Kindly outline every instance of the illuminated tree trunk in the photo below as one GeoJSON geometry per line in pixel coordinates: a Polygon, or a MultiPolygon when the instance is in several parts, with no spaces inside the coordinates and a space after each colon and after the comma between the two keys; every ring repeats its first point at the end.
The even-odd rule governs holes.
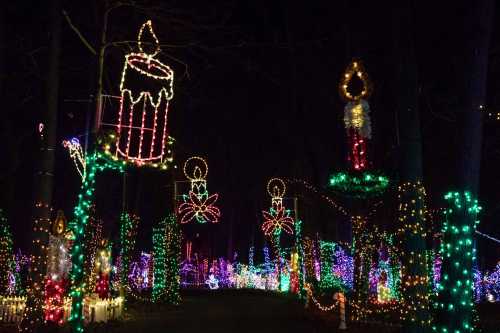
{"type": "Polygon", "coordinates": [[[412,13],[410,0],[401,4],[395,12],[395,43],[397,70],[396,76],[397,98],[396,104],[400,137],[399,153],[400,157],[400,177],[399,198],[400,206],[398,226],[399,230],[402,268],[402,298],[405,302],[402,306],[403,330],[407,332],[425,332],[429,330],[430,319],[429,306],[429,298],[430,290],[427,269],[428,265],[426,251],[425,190],[421,182],[423,178],[422,165],[422,149],[420,123],[418,109],[418,87],[417,68],[414,50],[412,13]]]}
{"type": "Polygon", "coordinates": [[[50,31],[49,54],[48,69],[46,85],[47,103],[41,123],[44,127],[38,126],[39,133],[41,140],[38,170],[35,180],[35,202],[33,235],[33,244],[31,250],[32,260],[30,271],[30,292],[28,292],[27,309],[21,325],[21,330],[30,331],[34,330],[41,322],[43,314],[43,304],[44,276],[46,268],[46,249],[48,245],[48,232],[50,224],[50,210],[52,202],[56,137],[59,84],[59,63],[61,47],[61,0],[52,0],[50,6],[50,31]]]}
{"type": "Polygon", "coordinates": [[[167,217],[165,229],[166,261],[166,302],[173,305],[177,305],[181,302],[180,295],[180,286],[179,269],[181,246],[181,233],[180,226],[174,214],[167,217]]]}
{"type": "Polygon", "coordinates": [[[72,261],[71,276],[71,290],[70,295],[72,299],[70,322],[73,333],[79,333],[83,332],[83,300],[85,288],[84,277],[85,230],[89,219],[90,209],[93,203],[93,199],[96,183],[95,177],[98,173],[108,169],[123,171],[123,164],[119,162],[114,163],[110,162],[98,153],[94,152],[86,157],[86,162],[87,170],[86,177],[82,184],[78,198],[78,203],[74,210],[75,217],[73,226],[71,226],[74,238],[71,255],[72,261]]]}

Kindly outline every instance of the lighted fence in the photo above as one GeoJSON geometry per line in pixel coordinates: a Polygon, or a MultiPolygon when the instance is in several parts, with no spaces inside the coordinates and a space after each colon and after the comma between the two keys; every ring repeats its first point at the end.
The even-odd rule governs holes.
{"type": "MultiPolygon", "coordinates": [[[[123,298],[119,297],[118,298],[100,299],[97,297],[85,297],[83,309],[85,322],[106,322],[110,320],[121,318],[123,311],[123,298]]],[[[0,296],[0,322],[9,323],[19,323],[22,318],[26,304],[26,297],[10,296],[0,296]]],[[[70,314],[71,306],[71,298],[67,297],[64,300],[63,310],[64,314],[63,321],[66,322],[70,314]]]]}

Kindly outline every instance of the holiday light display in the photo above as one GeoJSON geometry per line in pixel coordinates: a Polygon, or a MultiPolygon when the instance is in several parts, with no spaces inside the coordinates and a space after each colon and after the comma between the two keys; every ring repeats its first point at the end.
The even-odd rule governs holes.
{"type": "Polygon", "coordinates": [[[9,285],[9,273],[11,270],[13,258],[12,241],[12,236],[8,222],[4,215],[3,211],[0,208],[0,294],[4,296],[7,292],[9,285]]]}
{"type": "Polygon", "coordinates": [[[129,286],[133,288],[136,291],[141,292],[144,290],[151,288],[152,284],[153,276],[152,278],[153,271],[152,267],[153,257],[150,253],[141,252],[140,258],[139,262],[132,262],[130,266],[131,267],[130,272],[128,276],[129,286]]]}
{"type": "Polygon", "coordinates": [[[94,292],[97,279],[97,272],[95,269],[95,264],[98,253],[98,249],[101,245],[102,241],[102,237],[103,221],[97,217],[95,204],[92,204],[89,210],[89,215],[88,222],[85,228],[84,235],[84,243],[85,247],[84,252],[85,259],[84,260],[84,270],[85,292],[90,293],[94,292]]]}
{"type": "Polygon", "coordinates": [[[44,320],[54,322],[60,325],[63,324],[64,312],[64,295],[65,287],[64,285],[66,280],[58,280],[47,278],[45,282],[45,306],[44,313],[45,311],[44,320]]]}
{"type": "Polygon", "coordinates": [[[320,241],[321,270],[320,276],[319,287],[323,292],[332,290],[336,291],[340,289],[344,290],[345,287],[342,285],[341,281],[337,276],[333,274],[333,258],[336,244],[332,242],[320,241]]]}
{"type": "Polygon", "coordinates": [[[45,295],[44,317],[46,321],[51,321],[61,325],[65,314],[63,309],[64,305],[64,295],[68,279],[68,275],[71,267],[71,259],[69,251],[70,246],[69,233],[66,232],[66,220],[62,211],[58,211],[56,219],[52,223],[51,232],[49,235],[49,243],[47,255],[47,271],[45,283],[45,295]]]}
{"type": "Polygon", "coordinates": [[[84,239],[84,231],[89,219],[89,210],[93,202],[93,196],[95,188],[95,178],[98,172],[106,170],[116,170],[123,173],[124,163],[111,160],[104,155],[98,152],[94,152],[86,157],[86,162],[87,174],[85,179],[82,184],[81,191],[78,197],[78,203],[74,211],[75,216],[74,222],[71,226],[73,236],[72,257],[71,282],[71,290],[70,295],[72,299],[71,315],[69,319],[75,332],[83,332],[83,297],[85,289],[83,264],[84,262],[84,250],[85,246],[84,239]]]}
{"type": "Polygon", "coordinates": [[[500,302],[500,262],[499,262],[496,267],[494,271],[490,273],[486,273],[484,278],[485,286],[484,288],[489,302],[500,302]]]}
{"type": "Polygon", "coordinates": [[[423,249],[419,252],[410,251],[406,250],[405,244],[412,242],[421,243],[425,244],[426,233],[426,229],[425,225],[428,214],[426,206],[426,190],[420,182],[414,183],[404,183],[399,186],[399,193],[398,232],[400,243],[398,247],[401,260],[401,269],[402,273],[401,286],[401,293],[404,300],[401,309],[401,319],[411,323],[417,323],[424,327],[429,326],[431,318],[427,316],[430,305],[430,277],[428,271],[430,264],[430,259],[427,252],[423,249]]]}
{"type": "Polygon", "coordinates": [[[355,170],[363,170],[368,167],[366,142],[371,138],[371,123],[369,115],[370,109],[367,100],[371,94],[371,83],[362,63],[356,60],[351,62],[345,71],[340,83],[340,95],[347,103],[344,109],[344,121],[348,136],[350,147],[348,159],[351,163],[351,167],[355,170]],[[356,94],[349,90],[349,85],[354,76],[358,78],[362,81],[363,86],[360,92],[356,94]]]}
{"type": "Polygon", "coordinates": [[[209,277],[209,278],[206,282],[210,289],[219,289],[219,281],[215,276],[214,274],[210,274],[209,277]]]}
{"type": "Polygon", "coordinates": [[[166,254],[165,263],[166,269],[165,284],[166,290],[165,299],[168,304],[177,305],[181,302],[179,290],[180,286],[179,266],[181,247],[181,231],[175,215],[171,214],[166,218],[165,225],[165,240],[166,254]]]}
{"type": "Polygon", "coordinates": [[[139,166],[149,165],[166,169],[173,160],[172,155],[173,139],[169,137],[167,123],[169,104],[173,97],[173,85],[174,73],[171,68],[155,58],[160,51],[159,42],[153,30],[150,19],[142,25],[138,35],[137,42],[139,53],[130,53],[126,55],[120,83],[120,105],[116,123],[102,125],[110,125],[117,131],[103,141],[103,147],[106,153],[117,158],[122,158],[139,166]],[[153,41],[152,49],[148,50],[142,40],[146,32],[153,41]]]}
{"type": "Polygon", "coordinates": [[[438,288],[439,292],[438,299],[436,304],[437,312],[433,329],[438,332],[451,332],[458,333],[475,331],[474,323],[473,282],[472,267],[476,256],[473,244],[473,235],[479,221],[476,217],[481,208],[469,192],[451,192],[445,195],[449,207],[445,211],[442,231],[443,235],[440,251],[443,259],[442,266],[442,277],[438,288]]]}
{"type": "Polygon", "coordinates": [[[219,221],[221,213],[219,209],[214,205],[218,198],[218,194],[209,195],[207,188],[206,179],[208,172],[208,166],[205,160],[200,157],[194,156],[185,161],[184,167],[184,174],[189,181],[191,187],[188,195],[183,195],[184,202],[178,207],[178,213],[181,218],[180,223],[185,224],[195,219],[199,223],[204,223],[209,222],[216,223],[219,221]]]}
{"type": "Polygon", "coordinates": [[[85,155],[78,139],[73,137],[71,140],[63,140],[63,146],[68,149],[70,155],[76,168],[78,173],[83,181],[85,180],[86,176],[86,164],[85,155]]]}
{"type": "Polygon", "coordinates": [[[362,198],[370,196],[377,196],[383,193],[387,188],[389,184],[389,179],[385,176],[381,174],[377,174],[368,171],[364,171],[360,174],[351,174],[344,172],[337,173],[331,176],[329,182],[329,187],[333,190],[347,196],[362,198]]]}
{"type": "Polygon", "coordinates": [[[153,228],[153,255],[154,259],[153,264],[154,268],[153,275],[153,283],[152,296],[151,298],[153,302],[160,302],[164,295],[166,291],[166,258],[165,235],[165,222],[167,221],[163,221],[155,228],[153,228]]]}
{"type": "Polygon", "coordinates": [[[109,296],[109,280],[111,269],[111,247],[106,240],[102,240],[100,247],[97,252],[98,254],[96,259],[94,271],[96,272],[97,278],[95,287],[95,291],[98,295],[100,299],[107,299],[109,296]]]}
{"type": "Polygon", "coordinates": [[[125,289],[128,285],[128,277],[131,259],[135,244],[137,229],[139,222],[139,217],[126,213],[122,213],[120,220],[120,237],[119,241],[120,249],[121,266],[120,275],[120,280],[121,286],[125,289]]]}
{"type": "Polygon", "coordinates": [[[289,234],[293,234],[294,230],[294,220],[290,215],[290,211],[285,209],[283,202],[283,198],[286,191],[286,186],[283,180],[276,178],[269,179],[267,186],[267,192],[271,197],[272,205],[269,211],[262,211],[264,218],[264,222],[262,226],[262,230],[266,236],[279,235],[283,230],[289,234]]]}

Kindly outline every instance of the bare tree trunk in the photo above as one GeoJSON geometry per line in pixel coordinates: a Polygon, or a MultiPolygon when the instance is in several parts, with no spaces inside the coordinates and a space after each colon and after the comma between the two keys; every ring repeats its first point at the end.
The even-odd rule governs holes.
{"type": "Polygon", "coordinates": [[[479,192],[480,168],[482,144],[482,112],[486,94],[488,55],[494,5],[494,0],[478,0],[462,6],[463,22],[457,22],[457,28],[463,41],[460,48],[451,52],[457,55],[454,81],[455,87],[454,95],[458,97],[456,112],[458,121],[457,134],[457,143],[461,149],[455,166],[458,172],[456,181],[453,185],[457,191],[447,196],[449,203],[446,219],[443,224],[442,252],[444,257],[441,270],[443,278],[438,299],[438,309],[435,320],[438,331],[459,332],[471,332],[474,328],[474,313],[473,293],[469,290],[464,291],[460,288],[458,292],[456,286],[470,285],[473,280],[472,266],[475,258],[473,246],[474,231],[476,227],[477,211],[474,205],[479,192]]]}
{"type": "Polygon", "coordinates": [[[52,0],[50,6],[50,35],[48,69],[46,85],[47,103],[41,124],[44,125],[39,127],[41,140],[38,171],[35,176],[35,201],[32,256],[32,261],[30,271],[31,292],[28,292],[27,310],[21,328],[32,330],[43,321],[43,298],[44,278],[46,270],[46,249],[48,245],[48,232],[50,227],[52,198],[54,182],[54,171],[59,88],[59,64],[61,48],[61,0],[52,0]]]}
{"type": "Polygon", "coordinates": [[[104,1],[105,8],[103,17],[101,34],[98,57],[98,75],[97,80],[96,103],[96,113],[95,117],[94,134],[99,130],[102,114],[102,99],[104,64],[104,58],[106,46],[106,38],[107,32],[108,16],[111,9],[107,8],[108,1],[104,1]]]}

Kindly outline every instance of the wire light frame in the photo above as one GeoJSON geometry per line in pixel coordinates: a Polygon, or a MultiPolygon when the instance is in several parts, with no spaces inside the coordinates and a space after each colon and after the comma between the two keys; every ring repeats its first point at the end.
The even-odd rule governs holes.
{"type": "Polygon", "coordinates": [[[114,143],[105,142],[104,150],[115,157],[134,163],[138,166],[149,165],[166,168],[166,164],[172,161],[172,148],[173,140],[168,134],[167,120],[170,101],[173,97],[173,86],[174,72],[170,67],[159,61],[156,57],[160,51],[159,41],[154,32],[150,19],[142,25],[139,31],[137,42],[140,53],[127,53],[121,77],[120,88],[121,95],[116,123],[108,125],[116,127],[116,136],[111,135],[114,143]],[[148,46],[153,46],[147,48],[144,38],[147,33],[152,41],[148,46]]]}

